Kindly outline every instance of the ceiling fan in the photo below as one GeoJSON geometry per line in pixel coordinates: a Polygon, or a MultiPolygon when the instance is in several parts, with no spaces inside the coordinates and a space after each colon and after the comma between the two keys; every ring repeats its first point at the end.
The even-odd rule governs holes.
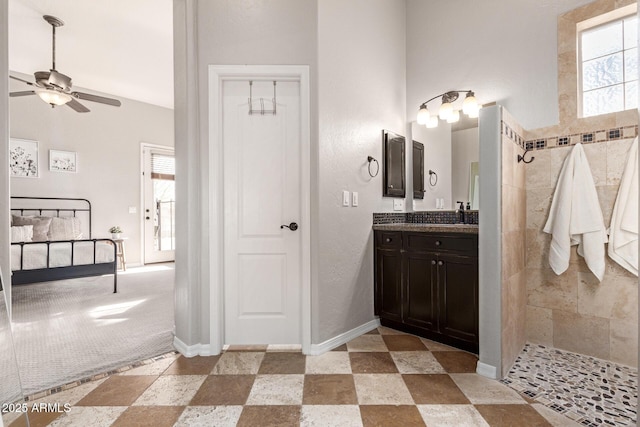
{"type": "Polygon", "coordinates": [[[52,47],[52,68],[48,71],[36,71],[34,74],[35,82],[31,82],[11,75],[10,78],[23,82],[30,86],[35,86],[34,90],[27,91],[11,92],[8,96],[13,97],[29,96],[35,94],[53,107],[60,105],[67,105],[77,112],[82,113],[91,111],[77,100],[78,99],[105,104],[117,107],[122,106],[119,100],[76,91],[71,91],[72,83],[70,77],[58,72],[56,68],[55,56],[56,28],[64,25],[63,21],[53,16],[45,15],[42,17],[52,26],[53,34],[52,38],[53,42],[52,47]]]}

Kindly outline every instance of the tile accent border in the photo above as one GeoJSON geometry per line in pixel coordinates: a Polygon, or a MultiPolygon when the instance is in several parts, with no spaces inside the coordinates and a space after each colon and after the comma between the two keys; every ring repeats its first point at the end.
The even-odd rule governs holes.
{"type": "Polygon", "coordinates": [[[514,130],[503,120],[501,120],[501,134],[505,136],[517,145],[525,149],[525,138],[519,134],[514,130]]]}
{"type": "Polygon", "coordinates": [[[403,212],[401,213],[393,212],[395,213],[373,213],[373,224],[386,224],[401,223],[405,223],[407,214],[403,212]]]}
{"type": "MultiPolygon", "coordinates": [[[[427,211],[400,213],[373,213],[373,225],[394,224],[454,224],[459,223],[458,214],[452,210],[440,210],[438,211],[427,211]]],[[[473,211],[465,211],[465,224],[479,224],[479,212],[475,210],[473,211]]]]}
{"type": "Polygon", "coordinates": [[[142,360],[107,372],[101,373],[46,390],[30,395],[24,397],[24,402],[28,402],[68,390],[89,382],[98,380],[139,367],[151,364],[157,361],[174,356],[180,352],[173,351],[151,358],[142,360]]]}
{"type": "Polygon", "coordinates": [[[537,150],[555,148],[580,143],[584,144],[597,143],[634,138],[638,135],[638,125],[631,125],[604,130],[586,131],[581,133],[569,134],[531,140],[526,141],[523,148],[537,150]]]}

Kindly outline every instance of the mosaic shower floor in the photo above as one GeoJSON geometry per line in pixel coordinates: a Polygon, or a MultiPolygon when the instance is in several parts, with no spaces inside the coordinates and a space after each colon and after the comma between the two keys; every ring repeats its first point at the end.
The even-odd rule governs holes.
{"type": "Polygon", "coordinates": [[[635,425],[637,412],[637,391],[638,381],[636,369],[591,357],[533,344],[527,344],[503,382],[519,392],[545,405],[582,425],[589,427],[604,426],[624,426],[635,425]]]}

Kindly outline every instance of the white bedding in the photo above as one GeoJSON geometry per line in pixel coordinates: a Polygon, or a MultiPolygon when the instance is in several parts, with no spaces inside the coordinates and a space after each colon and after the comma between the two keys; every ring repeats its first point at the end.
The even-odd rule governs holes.
{"type": "MultiPolygon", "coordinates": [[[[43,268],[47,268],[46,255],[47,257],[47,245],[43,243],[32,243],[24,245],[23,260],[23,270],[30,270],[43,268]]],[[[64,243],[50,243],[49,268],[71,266],[71,243],[66,242],[64,243]]],[[[93,247],[94,245],[92,241],[76,241],[74,244],[74,256],[73,265],[86,265],[94,263],[93,256],[93,247]]],[[[105,263],[114,261],[114,247],[112,243],[107,241],[98,241],[96,244],[96,259],[95,263],[105,263]]],[[[19,245],[11,245],[11,271],[20,270],[20,263],[21,251],[19,245]]]]}

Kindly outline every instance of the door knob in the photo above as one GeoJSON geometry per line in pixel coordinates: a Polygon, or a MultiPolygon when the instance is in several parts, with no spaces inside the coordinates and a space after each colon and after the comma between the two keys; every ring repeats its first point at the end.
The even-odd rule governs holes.
{"type": "Polygon", "coordinates": [[[288,225],[281,225],[280,227],[281,229],[286,228],[290,229],[292,231],[296,231],[298,228],[298,224],[294,222],[292,222],[288,225]]]}
{"type": "Polygon", "coordinates": [[[443,261],[438,261],[438,265],[441,266],[444,264],[443,261]]]}
{"type": "Polygon", "coordinates": [[[435,265],[436,263],[435,259],[434,261],[433,259],[431,262],[432,265],[435,265]]]}
{"type": "Polygon", "coordinates": [[[146,220],[150,220],[150,217],[148,216],[145,217],[146,220]]]}

